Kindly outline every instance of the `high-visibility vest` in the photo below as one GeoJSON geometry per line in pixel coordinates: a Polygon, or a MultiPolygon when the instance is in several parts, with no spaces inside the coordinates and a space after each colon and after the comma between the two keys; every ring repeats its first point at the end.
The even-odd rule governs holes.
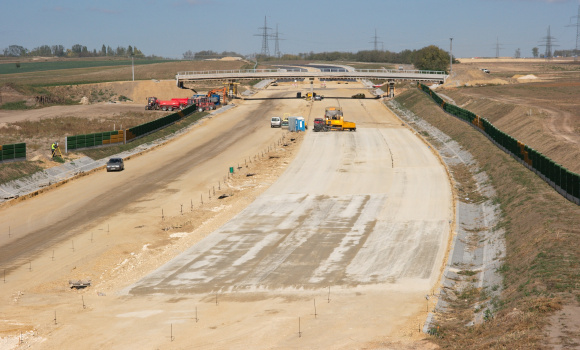
{"type": "Polygon", "coordinates": [[[53,143],[51,147],[52,150],[55,150],[55,143],[53,143]]]}

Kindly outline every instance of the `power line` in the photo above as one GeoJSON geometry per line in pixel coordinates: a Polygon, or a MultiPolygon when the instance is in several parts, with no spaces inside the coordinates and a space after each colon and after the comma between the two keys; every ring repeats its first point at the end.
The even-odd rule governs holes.
{"type": "Polygon", "coordinates": [[[262,38],[262,44],[261,55],[268,56],[270,56],[268,41],[270,37],[270,34],[268,34],[268,30],[271,30],[271,28],[267,26],[266,15],[264,18],[264,27],[257,28],[263,31],[262,34],[256,34],[253,36],[261,36],[262,38]]]}

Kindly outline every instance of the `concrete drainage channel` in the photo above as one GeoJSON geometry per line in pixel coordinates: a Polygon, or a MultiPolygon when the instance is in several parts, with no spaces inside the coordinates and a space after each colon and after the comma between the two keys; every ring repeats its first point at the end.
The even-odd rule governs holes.
{"type": "Polygon", "coordinates": [[[198,121],[172,134],[148,143],[140,145],[133,149],[112,156],[104,159],[94,160],[88,157],[84,157],[68,162],[56,167],[49,168],[24,178],[8,182],[0,185],[0,204],[19,197],[29,195],[55,184],[69,180],[75,177],[91,171],[105,166],[109,158],[113,157],[117,157],[125,159],[138,154],[162,144],[173,138],[186,132],[192,127],[201,123],[206,119],[235,107],[235,104],[229,104],[212,112],[198,121]]]}
{"type": "Polygon", "coordinates": [[[452,311],[449,304],[458,299],[458,295],[475,288],[481,291],[479,300],[474,305],[474,319],[466,325],[480,324],[494,315],[494,303],[501,295],[502,277],[498,272],[505,254],[504,229],[494,229],[499,220],[500,209],[492,200],[496,193],[491,185],[486,173],[482,171],[470,153],[462,149],[460,145],[435,127],[402,107],[395,101],[387,101],[388,107],[412,129],[417,133],[426,133],[435,140],[430,144],[436,149],[452,175],[451,168],[461,165],[468,169],[475,182],[476,192],[486,200],[482,202],[473,202],[465,195],[456,197],[456,229],[451,245],[448,260],[442,278],[437,305],[428,315],[423,328],[424,333],[436,333],[436,324],[444,312],[452,311]]]}

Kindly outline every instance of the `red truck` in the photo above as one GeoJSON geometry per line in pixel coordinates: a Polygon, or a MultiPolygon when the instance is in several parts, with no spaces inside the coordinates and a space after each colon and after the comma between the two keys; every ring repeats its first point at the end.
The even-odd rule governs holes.
{"type": "Polygon", "coordinates": [[[155,97],[147,97],[147,106],[144,108],[147,110],[156,110],[171,111],[184,108],[194,103],[191,98],[174,98],[170,100],[166,101],[159,100],[155,97]]]}

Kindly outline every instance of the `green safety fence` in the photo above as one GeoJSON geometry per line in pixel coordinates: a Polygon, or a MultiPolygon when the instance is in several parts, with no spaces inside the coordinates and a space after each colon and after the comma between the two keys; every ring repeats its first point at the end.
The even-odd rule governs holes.
{"type": "Polygon", "coordinates": [[[162,128],[166,127],[196,111],[197,106],[194,104],[180,111],[171,114],[156,120],[149,122],[127,129],[126,141],[130,141],[137,138],[144,136],[162,128]]]}
{"type": "Polygon", "coordinates": [[[88,134],[81,135],[69,136],[66,139],[66,151],[78,149],[82,148],[86,148],[110,144],[120,143],[124,141],[123,130],[116,131],[111,131],[88,134]]]}
{"type": "Polygon", "coordinates": [[[580,175],[570,171],[561,165],[555,162],[546,156],[498,129],[490,122],[486,119],[478,116],[472,112],[446,102],[425,84],[418,83],[418,87],[429,95],[443,110],[452,115],[469,123],[484,134],[505,151],[518,159],[537,174],[566,198],[575,203],[580,205],[580,175]]]}
{"type": "Polygon", "coordinates": [[[102,132],[89,134],[70,136],[66,137],[66,151],[100,146],[126,142],[145,135],[157,130],[165,127],[183,118],[196,111],[196,105],[192,105],[182,110],[147,123],[142,124],[126,130],[126,136],[124,135],[125,131],[123,130],[102,132]]]}
{"type": "Polygon", "coordinates": [[[26,143],[18,143],[16,144],[0,145],[0,162],[16,160],[26,160],[26,143]]]}

